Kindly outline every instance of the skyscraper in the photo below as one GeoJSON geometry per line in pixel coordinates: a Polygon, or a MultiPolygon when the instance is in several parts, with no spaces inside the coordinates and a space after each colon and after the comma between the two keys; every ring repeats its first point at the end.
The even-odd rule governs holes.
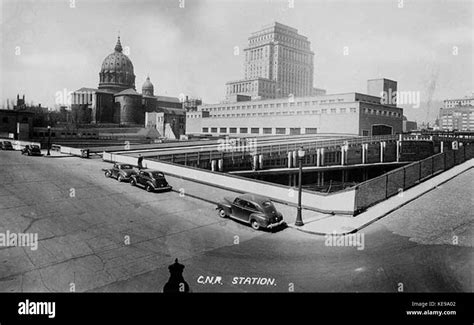
{"type": "Polygon", "coordinates": [[[254,99],[280,98],[292,95],[297,97],[314,95],[313,80],[314,67],[313,62],[314,54],[311,50],[308,38],[299,34],[297,29],[276,22],[270,25],[265,26],[259,31],[252,33],[248,40],[248,46],[244,49],[245,57],[244,80],[227,82],[227,99],[231,100],[237,95],[246,95],[254,99]]]}

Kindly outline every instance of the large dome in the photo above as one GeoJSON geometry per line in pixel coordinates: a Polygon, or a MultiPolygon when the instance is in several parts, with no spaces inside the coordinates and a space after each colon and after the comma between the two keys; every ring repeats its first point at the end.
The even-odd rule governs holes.
{"type": "Polygon", "coordinates": [[[120,37],[118,37],[114,52],[110,54],[104,59],[99,76],[100,76],[99,89],[105,89],[116,90],[118,91],[131,88],[135,89],[135,78],[133,65],[130,59],[126,55],[122,53],[122,47],[120,41],[120,37]]]}

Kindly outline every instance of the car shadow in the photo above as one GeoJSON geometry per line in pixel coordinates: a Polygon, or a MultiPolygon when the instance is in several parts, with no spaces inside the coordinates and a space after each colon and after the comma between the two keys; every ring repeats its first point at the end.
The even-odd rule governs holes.
{"type": "Polygon", "coordinates": [[[251,229],[258,232],[272,233],[276,233],[284,230],[288,227],[286,222],[276,227],[272,228],[260,228],[259,230],[255,230],[247,223],[243,221],[238,219],[234,219],[229,217],[227,217],[222,220],[226,220],[234,222],[243,226],[251,229]]]}

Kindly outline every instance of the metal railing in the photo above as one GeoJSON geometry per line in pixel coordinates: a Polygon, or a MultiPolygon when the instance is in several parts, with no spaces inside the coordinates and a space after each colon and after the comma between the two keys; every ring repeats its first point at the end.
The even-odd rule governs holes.
{"type": "Polygon", "coordinates": [[[470,159],[474,158],[474,145],[463,145],[457,150],[450,150],[440,153],[391,171],[385,174],[354,186],[356,190],[355,205],[355,211],[359,213],[369,207],[401,192],[435,175],[462,163],[470,159]]]}

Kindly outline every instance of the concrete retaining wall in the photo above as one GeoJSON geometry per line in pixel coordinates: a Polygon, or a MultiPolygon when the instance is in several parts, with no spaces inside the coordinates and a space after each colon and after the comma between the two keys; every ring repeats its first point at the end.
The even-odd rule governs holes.
{"type": "Polygon", "coordinates": [[[72,155],[77,156],[83,156],[84,149],[74,148],[70,147],[60,146],[60,153],[72,155]]]}

